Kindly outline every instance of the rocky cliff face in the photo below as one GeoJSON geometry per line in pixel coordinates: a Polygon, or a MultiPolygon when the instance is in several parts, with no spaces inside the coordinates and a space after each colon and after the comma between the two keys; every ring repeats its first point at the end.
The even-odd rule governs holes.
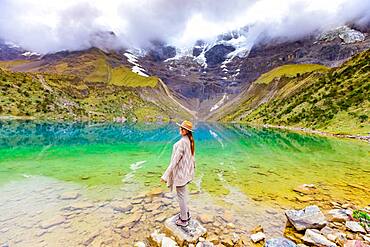
{"type": "MultiPolygon", "coordinates": [[[[143,66],[149,73],[157,75],[174,91],[184,99],[183,103],[197,111],[200,118],[207,116],[216,108],[237,96],[241,91],[249,87],[251,83],[264,73],[279,66],[287,64],[297,64],[305,63],[320,64],[331,67],[338,66],[354,55],[370,47],[370,39],[369,34],[345,26],[317,35],[313,35],[300,40],[292,41],[276,41],[262,42],[251,47],[248,40],[248,28],[219,36],[213,43],[207,43],[199,40],[191,50],[178,50],[173,55],[173,48],[171,54],[158,59],[159,56],[154,56],[152,51],[140,58],[143,66]]],[[[166,50],[166,47],[157,46],[156,51],[166,50]]]]}

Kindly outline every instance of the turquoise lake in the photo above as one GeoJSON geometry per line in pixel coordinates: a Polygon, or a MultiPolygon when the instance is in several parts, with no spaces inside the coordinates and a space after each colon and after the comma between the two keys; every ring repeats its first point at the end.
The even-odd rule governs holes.
{"type": "MultiPolygon", "coordinates": [[[[79,197],[75,200],[104,205],[96,208],[102,209],[112,201],[129,200],[140,194],[149,193],[159,187],[166,194],[168,189],[159,183],[160,177],[168,165],[173,145],[179,138],[178,129],[175,124],[164,124],[128,125],[105,123],[60,123],[25,121],[0,121],[0,191],[2,199],[0,211],[7,213],[0,216],[0,227],[7,229],[0,236],[0,243],[12,243],[17,246],[41,245],[55,241],[56,245],[76,241],[74,234],[84,235],[78,230],[67,233],[71,227],[82,228],[73,219],[65,220],[70,226],[37,236],[40,227],[35,227],[52,215],[60,213],[61,207],[71,202],[67,200],[60,200],[60,194],[66,191],[78,191],[79,197]],[[26,234],[16,234],[30,217],[35,221],[31,226],[24,227],[26,234]],[[57,239],[58,234],[65,234],[64,238],[57,239]]],[[[196,143],[196,177],[190,186],[191,198],[190,206],[195,212],[210,211],[216,214],[229,210],[235,215],[247,221],[251,212],[255,212],[257,218],[264,220],[262,209],[275,210],[279,213],[286,208],[300,207],[314,203],[324,207],[332,201],[349,201],[359,206],[367,206],[370,202],[370,145],[363,141],[336,138],[234,124],[225,125],[219,124],[197,123],[194,135],[196,143]],[[303,184],[313,184],[318,192],[313,195],[303,195],[292,190],[303,184]],[[210,208],[205,207],[204,199],[212,202],[210,208]]],[[[98,214],[97,210],[88,214],[92,219],[86,222],[85,230],[88,236],[92,226],[119,220],[114,214],[104,213],[98,214]],[[103,215],[108,218],[97,220],[103,215]]],[[[127,241],[132,241],[142,234],[129,229],[130,233],[127,241]]],[[[271,227],[271,235],[278,234],[280,229],[271,227]]],[[[245,227],[252,226],[255,220],[250,218],[245,227]]],[[[176,212],[176,199],[171,212],[176,212]]],[[[151,231],[143,226],[143,232],[151,231]]]]}

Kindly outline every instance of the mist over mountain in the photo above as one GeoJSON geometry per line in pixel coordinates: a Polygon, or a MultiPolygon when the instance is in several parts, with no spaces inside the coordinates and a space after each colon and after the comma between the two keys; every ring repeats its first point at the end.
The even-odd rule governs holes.
{"type": "Polygon", "coordinates": [[[28,50],[41,53],[48,53],[63,50],[76,50],[87,49],[95,44],[97,34],[110,32],[115,34],[115,38],[110,41],[111,48],[148,48],[154,39],[178,47],[192,47],[197,40],[213,41],[219,34],[249,26],[249,33],[246,37],[249,44],[253,46],[256,41],[279,38],[286,40],[294,40],[316,32],[322,32],[349,23],[360,27],[368,25],[370,18],[368,11],[370,7],[370,1],[362,1],[358,0],[350,1],[325,1],[291,0],[280,2],[272,0],[249,1],[235,0],[228,1],[194,0],[185,1],[177,0],[145,0],[135,1],[131,0],[106,2],[101,0],[87,1],[58,0],[54,1],[39,0],[41,1],[21,0],[17,1],[3,0],[0,4],[1,13],[0,20],[0,38],[15,43],[28,50]]]}

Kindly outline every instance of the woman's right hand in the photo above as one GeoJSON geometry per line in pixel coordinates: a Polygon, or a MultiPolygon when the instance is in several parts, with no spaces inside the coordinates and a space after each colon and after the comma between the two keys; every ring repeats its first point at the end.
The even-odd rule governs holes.
{"type": "Polygon", "coordinates": [[[162,178],[160,178],[160,183],[166,183],[166,181],[162,178]]]}

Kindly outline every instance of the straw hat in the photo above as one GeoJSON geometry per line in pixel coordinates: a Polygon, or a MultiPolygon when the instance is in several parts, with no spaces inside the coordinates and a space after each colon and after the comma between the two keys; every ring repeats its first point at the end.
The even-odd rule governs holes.
{"type": "Polygon", "coordinates": [[[193,132],[192,127],[192,122],[188,121],[189,120],[184,120],[181,124],[177,123],[176,124],[181,127],[189,131],[193,132]]]}

